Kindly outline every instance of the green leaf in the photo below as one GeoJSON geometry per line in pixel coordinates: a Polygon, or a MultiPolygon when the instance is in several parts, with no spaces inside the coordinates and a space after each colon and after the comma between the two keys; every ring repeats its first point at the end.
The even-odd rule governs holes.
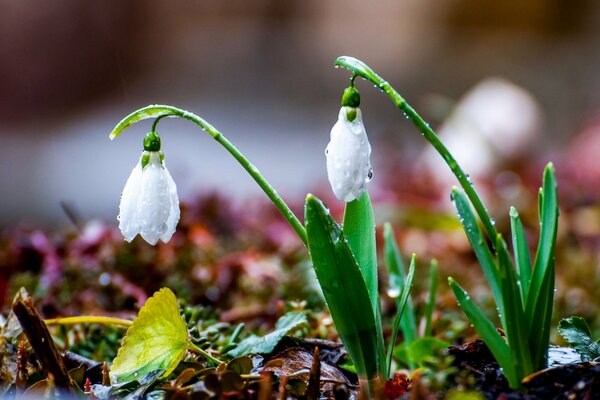
{"type": "Polygon", "coordinates": [[[235,357],[251,354],[264,354],[271,353],[277,344],[287,335],[292,331],[303,325],[307,325],[306,311],[290,312],[281,317],[275,325],[275,330],[262,337],[256,336],[251,336],[243,340],[234,348],[226,354],[235,357]]]}
{"type": "Polygon", "coordinates": [[[432,326],[433,314],[436,302],[438,284],[439,280],[438,265],[436,259],[431,260],[429,274],[429,289],[427,302],[425,308],[425,319],[426,323],[424,333],[425,336],[431,336],[432,332],[432,326]]]}
{"type": "Polygon", "coordinates": [[[164,370],[163,376],[169,375],[181,361],[187,350],[189,341],[187,327],[184,319],[180,314],[177,299],[171,290],[167,288],[162,288],[146,301],[145,305],[141,308],[138,315],[128,329],[118,353],[111,366],[111,378],[114,383],[121,383],[134,380],[138,380],[149,373],[156,370],[164,370]]]}
{"type": "Polygon", "coordinates": [[[417,339],[412,343],[410,345],[408,349],[408,358],[421,367],[428,359],[439,357],[439,352],[451,346],[448,342],[432,337],[422,337],[417,339]]]}
{"type": "Polygon", "coordinates": [[[506,315],[502,319],[504,323],[503,326],[513,362],[514,368],[519,379],[534,372],[532,365],[530,349],[528,341],[527,320],[526,322],[518,282],[510,256],[507,249],[506,243],[498,233],[496,243],[497,257],[499,269],[499,277],[502,290],[503,308],[506,315]]]}
{"type": "Polygon", "coordinates": [[[460,221],[463,227],[490,286],[492,290],[493,297],[498,308],[502,320],[504,314],[502,296],[496,261],[487,244],[465,194],[457,188],[453,188],[451,192],[451,198],[458,212],[460,221]]]}
{"type": "Polygon", "coordinates": [[[371,202],[368,194],[365,190],[360,198],[346,204],[343,223],[343,233],[354,256],[362,274],[370,296],[374,311],[378,312],[379,307],[378,279],[375,228],[374,217],[371,202]]]}
{"type": "MultiPolygon", "coordinates": [[[[397,306],[400,307],[400,295],[403,289],[406,285],[405,278],[406,274],[405,269],[391,224],[385,223],[383,228],[384,246],[384,261],[389,274],[389,292],[394,294],[397,300],[397,306]]],[[[410,295],[407,299],[404,313],[402,315],[401,324],[401,328],[406,345],[408,345],[417,338],[417,328],[415,319],[414,308],[410,295]]]]}
{"type": "Polygon", "coordinates": [[[529,324],[529,341],[531,348],[533,365],[535,369],[541,369],[546,367],[554,296],[554,287],[555,273],[554,258],[559,210],[558,205],[556,182],[553,165],[551,163],[545,168],[542,188],[539,195],[540,227],[541,231],[525,308],[527,320],[529,324]]]}
{"type": "Polygon", "coordinates": [[[600,357],[600,344],[592,339],[591,335],[591,331],[586,321],[582,317],[573,316],[560,321],[558,328],[559,333],[581,356],[583,361],[588,361],[600,357]]]}
{"type": "Polygon", "coordinates": [[[381,368],[379,358],[385,355],[380,353],[382,347],[377,342],[383,340],[376,327],[376,323],[370,296],[361,271],[340,226],[335,222],[321,201],[309,194],[306,199],[305,212],[305,222],[308,246],[314,268],[320,285],[337,330],[358,372],[361,377],[373,378],[379,374],[386,374],[381,368]]]}
{"type": "MultiPolygon", "coordinates": [[[[346,204],[342,229],[362,274],[369,293],[374,315],[377,333],[377,337],[383,337],[383,332],[381,320],[379,291],[378,286],[378,273],[375,224],[372,206],[368,192],[364,191],[361,198],[346,204]]],[[[384,354],[384,342],[380,340],[377,344],[379,348],[378,353],[384,354]]],[[[384,359],[377,359],[381,364],[378,369],[383,372],[384,364],[384,359]]]]}
{"type": "MultiPolygon", "coordinates": [[[[404,286],[398,303],[398,307],[392,326],[392,331],[388,347],[386,364],[388,373],[391,373],[391,363],[397,334],[400,327],[402,316],[407,302],[414,277],[416,265],[416,256],[414,253],[411,258],[408,275],[407,276],[405,286],[404,286]]],[[[411,364],[410,359],[409,360],[409,364],[411,364]]]]}
{"type": "Polygon", "coordinates": [[[531,277],[531,269],[532,271],[530,255],[524,229],[517,210],[512,206],[509,213],[511,222],[512,240],[513,246],[520,284],[521,297],[524,303],[526,301],[531,277]]]}
{"type": "Polygon", "coordinates": [[[520,381],[517,377],[509,347],[496,330],[494,324],[490,321],[476,304],[472,302],[470,297],[467,292],[449,276],[448,281],[457,299],[458,304],[488,347],[496,360],[503,370],[506,377],[511,387],[515,388],[520,386],[520,381]]]}

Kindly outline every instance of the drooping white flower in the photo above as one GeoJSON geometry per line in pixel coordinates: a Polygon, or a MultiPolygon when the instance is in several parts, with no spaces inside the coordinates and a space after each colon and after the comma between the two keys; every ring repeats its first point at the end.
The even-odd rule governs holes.
{"type": "Polygon", "coordinates": [[[180,216],[179,203],[176,186],[164,163],[164,159],[160,151],[144,151],[140,160],[133,169],[126,183],[121,197],[119,218],[119,227],[125,239],[130,243],[138,234],[151,245],[155,245],[159,239],[166,243],[170,240],[174,232],[180,216]]]}
{"type": "Polygon", "coordinates": [[[349,202],[360,198],[372,176],[372,170],[370,160],[371,147],[366,134],[361,112],[359,108],[343,106],[339,111],[338,120],[331,130],[329,143],[326,149],[327,167],[329,181],[335,195],[340,201],[349,202]],[[356,112],[354,119],[349,121],[348,114],[353,116],[356,112]]]}

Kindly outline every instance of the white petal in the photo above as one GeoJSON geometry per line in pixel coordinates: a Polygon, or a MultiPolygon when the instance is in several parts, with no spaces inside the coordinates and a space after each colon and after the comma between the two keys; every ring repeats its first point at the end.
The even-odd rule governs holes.
{"type": "Polygon", "coordinates": [[[119,227],[126,241],[131,242],[135,236],[139,233],[140,229],[139,219],[137,215],[139,210],[139,197],[140,193],[142,172],[141,164],[139,161],[133,169],[126,183],[123,191],[121,197],[118,220],[119,220],[119,227]]]}
{"type": "Polygon", "coordinates": [[[328,177],[335,196],[341,201],[350,202],[360,197],[365,189],[372,173],[370,159],[371,148],[365,130],[360,109],[356,108],[357,116],[351,123],[347,119],[347,107],[342,107],[338,116],[338,120],[331,130],[330,139],[326,152],[328,177]]]}
{"type": "Polygon", "coordinates": [[[142,171],[141,188],[139,204],[140,235],[151,245],[156,244],[162,234],[167,231],[167,222],[170,212],[170,198],[169,187],[165,170],[160,161],[160,154],[157,152],[150,152],[150,161],[142,171]]]}
{"type": "Polygon", "coordinates": [[[160,240],[166,243],[170,240],[176,229],[176,226],[179,220],[180,216],[180,211],[176,185],[166,167],[164,166],[165,175],[166,175],[169,192],[170,200],[170,211],[169,216],[167,222],[167,230],[160,236],[160,240]]]}

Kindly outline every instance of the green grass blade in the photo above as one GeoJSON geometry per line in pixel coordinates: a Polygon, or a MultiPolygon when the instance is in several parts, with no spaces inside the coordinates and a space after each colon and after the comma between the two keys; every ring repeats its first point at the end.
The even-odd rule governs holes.
{"type": "Polygon", "coordinates": [[[523,308],[523,304],[516,274],[505,242],[499,233],[496,240],[497,257],[499,269],[499,274],[503,298],[503,308],[506,315],[503,319],[504,323],[503,327],[508,343],[517,377],[520,380],[531,373],[535,372],[532,366],[531,353],[528,341],[529,336],[527,330],[528,324],[526,320],[523,308]]]}
{"type": "MultiPolygon", "coordinates": [[[[343,228],[343,232],[354,255],[368,290],[375,320],[378,338],[383,338],[383,332],[381,318],[379,290],[378,289],[378,273],[375,224],[372,206],[368,192],[364,191],[360,199],[347,203],[344,214],[343,228]]],[[[383,355],[385,351],[383,340],[378,341],[378,353],[383,355]]],[[[384,373],[385,366],[383,357],[379,357],[379,369],[380,373],[384,373]]]]}
{"type": "Polygon", "coordinates": [[[556,182],[553,165],[551,163],[545,168],[542,188],[540,192],[539,202],[540,212],[540,237],[526,303],[526,314],[530,329],[529,343],[532,348],[532,357],[535,368],[540,369],[546,367],[550,328],[554,296],[554,275],[555,271],[554,260],[559,210],[558,205],[556,182]]]}
{"type": "MultiPolygon", "coordinates": [[[[397,306],[400,307],[401,299],[400,295],[406,285],[405,279],[406,273],[404,266],[394,233],[391,224],[385,223],[383,228],[384,248],[384,261],[389,274],[389,289],[396,296],[397,302],[397,306]]],[[[417,327],[413,303],[410,295],[407,299],[405,309],[402,315],[401,324],[401,330],[403,334],[404,341],[408,347],[417,337],[417,327]]]]}
{"type": "Polygon", "coordinates": [[[429,272],[429,290],[428,297],[425,309],[425,321],[426,321],[424,333],[425,337],[432,335],[432,321],[433,313],[435,308],[439,279],[438,264],[435,259],[431,260],[429,272]]]}
{"type": "MultiPolygon", "coordinates": [[[[402,290],[398,304],[398,308],[393,323],[391,336],[388,345],[386,366],[387,366],[388,375],[391,374],[391,364],[395,342],[396,340],[398,331],[401,325],[402,317],[409,297],[410,291],[414,277],[416,265],[416,256],[413,254],[410,262],[408,275],[407,275],[405,284],[402,290]]],[[[388,378],[392,378],[389,375],[388,378]]]]}
{"type": "Polygon", "coordinates": [[[383,338],[378,337],[373,309],[368,290],[356,260],[340,226],[334,221],[329,212],[322,202],[312,195],[307,195],[305,210],[305,223],[307,234],[307,243],[315,271],[337,330],[352,360],[359,375],[371,379],[382,373],[379,369],[379,358],[384,358],[384,354],[379,353],[378,340],[383,342],[383,338]]]}
{"type": "Polygon", "coordinates": [[[490,350],[501,367],[511,387],[518,387],[520,383],[518,379],[514,368],[512,356],[506,343],[496,330],[495,326],[471,300],[467,292],[450,277],[448,281],[457,299],[459,305],[490,350]]]}
{"type": "Polygon", "coordinates": [[[498,308],[499,313],[501,320],[505,315],[503,307],[501,288],[499,282],[498,270],[495,258],[492,254],[486,242],[483,234],[479,226],[465,194],[457,188],[453,188],[451,194],[451,198],[458,212],[459,218],[479,262],[492,290],[493,297],[498,308]]]}
{"type": "Polygon", "coordinates": [[[530,255],[526,237],[523,226],[518,213],[514,207],[511,207],[509,215],[510,215],[512,236],[512,241],[520,284],[521,297],[523,300],[523,307],[524,309],[530,282],[532,269],[530,255]]]}

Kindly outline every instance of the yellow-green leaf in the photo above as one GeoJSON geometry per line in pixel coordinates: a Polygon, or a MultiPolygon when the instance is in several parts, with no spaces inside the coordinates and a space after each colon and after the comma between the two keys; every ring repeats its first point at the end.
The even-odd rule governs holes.
{"type": "Polygon", "coordinates": [[[188,347],[189,338],[185,321],[179,311],[177,299],[172,291],[167,288],[162,288],[146,301],[144,305],[128,330],[116,357],[113,361],[110,374],[113,383],[121,383],[138,379],[155,370],[163,370],[163,376],[170,374],[183,358],[188,347]]]}

